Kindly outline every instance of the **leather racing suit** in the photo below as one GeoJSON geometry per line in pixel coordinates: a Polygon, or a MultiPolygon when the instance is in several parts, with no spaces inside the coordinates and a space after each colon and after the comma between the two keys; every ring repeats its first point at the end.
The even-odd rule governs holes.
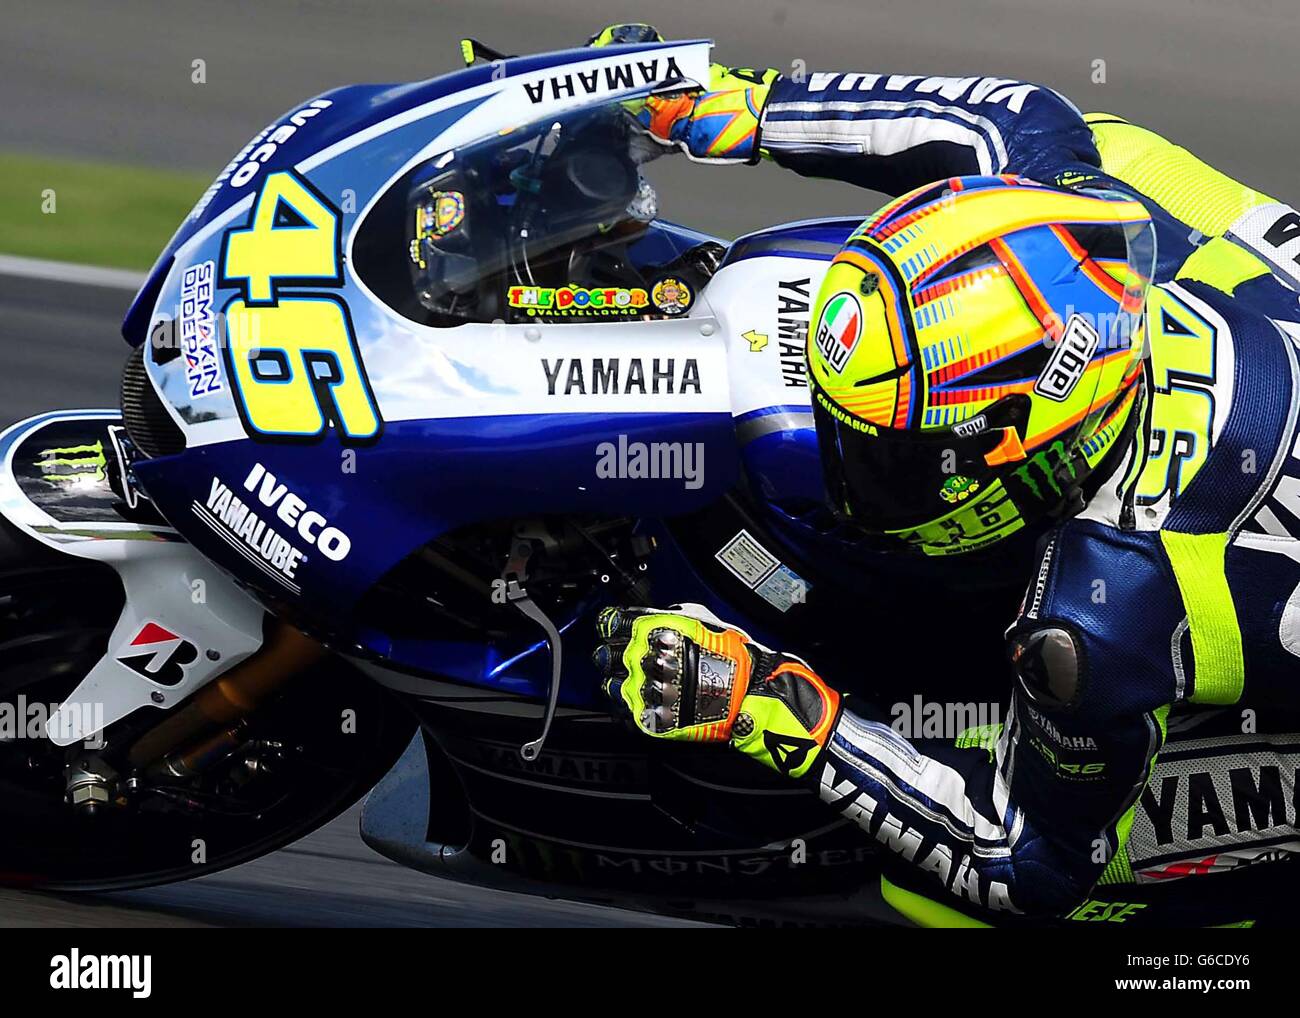
{"type": "MultiPolygon", "coordinates": [[[[1149,359],[1131,439],[1081,513],[1057,525],[1040,541],[1029,591],[1006,636],[1016,681],[1004,723],[952,739],[906,738],[872,709],[848,697],[829,724],[816,760],[798,777],[893,854],[886,896],[919,921],[948,922],[953,906],[983,922],[1018,916],[1140,921],[1144,887],[1281,858],[1300,847],[1300,738],[1291,719],[1300,667],[1300,365],[1292,336],[1300,337],[1300,214],[1220,174],[1157,136],[1107,114],[1085,116],[1046,86],[999,78],[827,73],[772,80],[750,139],[727,152],[745,162],[765,157],[801,174],[842,180],[891,194],[962,174],[1012,174],[1063,185],[1103,181],[1144,201],[1156,224],[1159,261],[1146,312],[1149,359]]],[[[1252,906],[1210,888],[1183,898],[1180,921],[1248,920],[1252,906]]]]}

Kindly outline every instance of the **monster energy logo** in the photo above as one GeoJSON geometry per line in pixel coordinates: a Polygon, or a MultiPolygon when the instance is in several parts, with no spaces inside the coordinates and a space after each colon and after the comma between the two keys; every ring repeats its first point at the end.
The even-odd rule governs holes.
{"type": "Polygon", "coordinates": [[[1041,473],[1041,479],[1058,499],[1066,494],[1059,485],[1062,468],[1067,471],[1071,482],[1079,481],[1078,463],[1068,453],[1065,443],[1058,439],[1045,448],[1036,453],[1013,471],[1012,475],[1028,488],[1035,499],[1045,501],[1046,495],[1036,474],[1041,473]]]}
{"type": "Polygon", "coordinates": [[[90,444],[42,450],[38,454],[37,465],[44,480],[57,483],[94,481],[98,482],[106,479],[107,460],[101,441],[90,444]]]}

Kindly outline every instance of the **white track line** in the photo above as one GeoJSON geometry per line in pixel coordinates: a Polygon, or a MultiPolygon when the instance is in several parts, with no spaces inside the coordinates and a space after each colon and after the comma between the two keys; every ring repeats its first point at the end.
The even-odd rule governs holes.
{"type": "Polygon", "coordinates": [[[0,254],[0,275],[47,280],[136,291],[144,284],[146,274],[135,271],[29,258],[0,254]]]}

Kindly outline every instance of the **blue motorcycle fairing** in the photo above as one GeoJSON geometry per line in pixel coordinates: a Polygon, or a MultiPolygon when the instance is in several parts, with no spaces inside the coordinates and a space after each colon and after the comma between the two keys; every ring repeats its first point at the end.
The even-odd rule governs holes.
{"type": "MultiPolygon", "coordinates": [[[[591,49],[581,48],[507,59],[498,63],[477,65],[418,82],[349,85],[328,91],[293,108],[260,131],[223,170],[163,249],[125,315],[121,331],[128,344],[139,347],[148,333],[155,308],[178,251],[202,229],[256,190],[233,182],[233,175],[246,159],[262,155],[260,147],[276,136],[279,128],[295,127],[291,135],[273,143],[274,150],[259,161],[258,181],[274,171],[294,167],[304,159],[375,126],[437,100],[495,82],[516,79],[546,69],[581,63],[614,52],[632,57],[693,43],[674,42],[635,44],[607,48],[596,55],[591,49]],[[301,114],[323,100],[330,105],[306,118],[301,114]]],[[[427,120],[415,122],[416,146],[436,135],[427,120]]],[[[483,100],[477,99],[454,111],[453,121],[483,100]]],[[[390,173],[403,165],[400,159],[386,167],[390,173]]],[[[355,178],[344,186],[358,188],[355,178]]],[[[351,215],[364,208],[360,201],[351,215]]]]}
{"type": "Polygon", "coordinates": [[[732,243],[720,269],[750,258],[767,257],[789,257],[828,262],[836,255],[848,238],[863,222],[862,218],[836,217],[795,222],[764,229],[741,236],[732,243]]]}
{"type": "Polygon", "coordinates": [[[266,501],[281,483],[350,540],[350,550],[338,561],[309,550],[285,585],[267,570],[242,572],[261,590],[283,600],[287,591],[330,630],[345,631],[355,602],[400,560],[430,541],[461,526],[529,514],[669,515],[690,511],[715,500],[735,482],[737,465],[731,418],[726,414],[558,414],[420,420],[391,422],[377,445],[346,450],[331,433],[306,456],[304,447],[243,441],[202,446],[179,455],[135,462],[135,473],[162,513],[216,561],[230,561],[230,542],[194,522],[212,510],[217,483],[230,490],[271,528],[294,533],[281,516],[266,501]],[[616,455],[620,436],[628,443],[698,443],[703,467],[697,489],[684,478],[598,477],[602,446],[609,442],[616,455]],[[245,483],[259,463],[264,469],[250,491],[245,483]]]}

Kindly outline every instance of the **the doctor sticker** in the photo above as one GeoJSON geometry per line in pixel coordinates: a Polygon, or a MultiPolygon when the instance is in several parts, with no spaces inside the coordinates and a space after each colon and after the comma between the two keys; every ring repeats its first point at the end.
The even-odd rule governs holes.
{"type": "Polygon", "coordinates": [[[863,312],[857,297],[848,291],[839,291],[828,300],[822,314],[816,337],[817,349],[831,369],[838,373],[843,370],[861,338],[863,326],[863,312]]]}

